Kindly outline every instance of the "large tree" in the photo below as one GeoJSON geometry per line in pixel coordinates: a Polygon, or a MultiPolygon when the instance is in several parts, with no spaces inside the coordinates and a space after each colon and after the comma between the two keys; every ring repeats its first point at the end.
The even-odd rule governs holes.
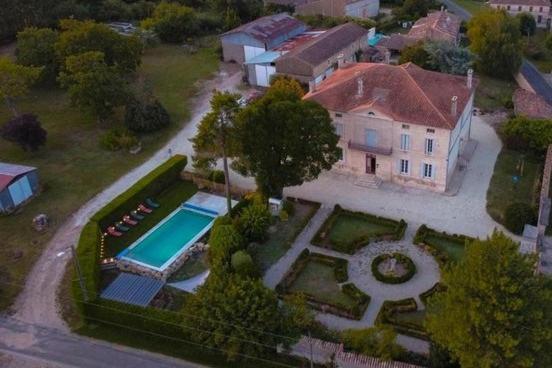
{"type": "Polygon", "coordinates": [[[462,75],[466,75],[467,71],[473,66],[474,56],[467,48],[458,46],[446,41],[437,41],[433,42],[426,42],[424,48],[428,55],[427,64],[428,69],[439,71],[443,73],[462,75]]]}
{"type": "Polygon", "coordinates": [[[107,65],[116,67],[119,72],[124,73],[134,72],[141,62],[142,44],[140,40],[134,36],[122,36],[117,33],[104,24],[96,23],[92,21],[62,20],[60,24],[62,31],[56,44],[56,52],[60,61],[63,66],[68,57],[92,51],[100,52],[104,54],[104,60],[107,65]]]}
{"type": "Polygon", "coordinates": [[[425,69],[429,69],[429,55],[425,48],[425,42],[417,42],[416,44],[409,46],[405,47],[402,51],[399,59],[399,63],[402,64],[409,62],[411,62],[425,69]]]}
{"type": "Polygon", "coordinates": [[[100,123],[104,122],[113,112],[114,107],[123,105],[126,101],[128,96],[125,80],[120,75],[116,67],[107,65],[104,60],[104,54],[100,52],[85,52],[85,53],[73,56],[69,56],[66,61],[65,70],[60,73],[59,80],[62,86],[67,88],[73,104],[95,115],[100,123]]]}
{"type": "Polygon", "coordinates": [[[262,280],[242,276],[235,274],[228,274],[213,270],[207,282],[194,294],[187,298],[184,308],[184,316],[183,327],[185,332],[189,334],[191,339],[198,343],[222,350],[225,356],[230,360],[241,359],[242,355],[255,356],[262,356],[275,353],[278,344],[291,342],[277,335],[287,332],[287,323],[275,293],[263,285],[262,280]]]}
{"type": "Polygon", "coordinates": [[[228,163],[228,158],[234,156],[236,152],[236,125],[235,127],[236,116],[240,109],[238,101],[241,95],[228,92],[215,91],[211,99],[211,111],[205,115],[198,127],[197,133],[191,140],[195,152],[194,161],[194,167],[202,169],[209,169],[215,165],[217,160],[222,158],[225,181],[225,189],[227,201],[227,209],[229,214],[231,210],[231,204],[230,181],[228,163]]]}
{"type": "Polygon", "coordinates": [[[519,253],[519,244],[501,233],[496,232],[486,240],[477,240],[468,246],[464,257],[449,270],[445,271],[443,280],[447,287],[445,291],[434,296],[431,301],[427,319],[427,329],[434,342],[447,349],[463,368],[482,368],[552,366],[552,291],[550,280],[535,274],[536,257],[519,253]]]}
{"type": "Polygon", "coordinates": [[[168,42],[179,43],[183,41],[188,37],[194,36],[198,29],[198,23],[195,11],[191,8],[177,3],[161,1],[155,8],[151,17],[146,19],[141,22],[141,26],[146,29],[153,29],[162,41],[168,42]]]}
{"type": "Polygon", "coordinates": [[[9,141],[16,143],[25,151],[36,151],[38,148],[46,143],[46,138],[47,134],[46,130],[42,128],[40,123],[35,115],[31,114],[22,114],[12,119],[3,126],[0,130],[0,136],[9,141]]]}
{"type": "Polygon", "coordinates": [[[522,55],[521,34],[519,29],[519,25],[516,19],[508,15],[505,10],[487,10],[477,14],[469,21],[467,34],[470,40],[470,50],[478,56],[476,60],[476,66],[479,71],[492,76],[506,78],[510,78],[518,71],[522,61],[522,55]]]}
{"type": "Polygon", "coordinates": [[[258,188],[265,197],[280,196],[285,186],[299,185],[304,182],[316,179],[323,170],[329,170],[338,159],[337,137],[328,112],[316,102],[301,100],[302,90],[296,81],[282,78],[276,80],[264,96],[243,109],[238,116],[238,156],[234,166],[241,172],[255,177],[258,188]]]}
{"type": "Polygon", "coordinates": [[[5,57],[0,57],[0,99],[3,99],[14,116],[19,116],[16,106],[15,99],[23,96],[27,94],[31,85],[39,78],[42,68],[38,67],[30,67],[17,64],[5,57]]]}
{"type": "Polygon", "coordinates": [[[58,39],[58,32],[48,28],[43,28],[29,27],[17,34],[17,43],[16,54],[18,64],[37,67],[44,67],[39,80],[43,83],[52,84],[56,81],[59,65],[55,50],[55,44],[58,39]]]}
{"type": "Polygon", "coordinates": [[[520,32],[525,36],[531,36],[535,34],[536,30],[536,23],[535,19],[531,13],[525,12],[523,12],[516,15],[516,17],[517,21],[518,19],[520,32]]]}

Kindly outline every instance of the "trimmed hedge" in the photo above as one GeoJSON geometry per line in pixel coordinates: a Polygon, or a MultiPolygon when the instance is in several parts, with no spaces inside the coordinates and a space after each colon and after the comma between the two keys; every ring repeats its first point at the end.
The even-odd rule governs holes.
{"type": "Polygon", "coordinates": [[[475,238],[459,234],[449,234],[445,232],[439,232],[423,224],[418,229],[414,237],[413,243],[417,245],[422,246],[432,254],[442,268],[446,266],[451,260],[447,253],[441,250],[427,238],[431,237],[441,238],[447,241],[456,243],[460,246],[464,247],[467,243],[472,242],[475,238]]]}
{"type": "Polygon", "coordinates": [[[446,290],[446,287],[442,284],[438,282],[436,284],[426,291],[422,293],[419,295],[420,299],[423,303],[423,304],[427,306],[427,303],[429,299],[430,298],[435,294],[446,290]]]}
{"type": "Polygon", "coordinates": [[[417,311],[417,304],[414,298],[401,299],[403,300],[392,301],[386,300],[383,304],[376,318],[375,323],[378,324],[387,324],[392,326],[399,333],[423,339],[428,340],[428,334],[416,324],[397,320],[395,317],[396,314],[401,313],[413,312],[417,311]]]}
{"type": "Polygon", "coordinates": [[[172,184],[176,180],[180,178],[180,174],[184,169],[187,163],[187,157],[183,155],[176,155],[164,163],[153,170],[134,184],[133,186],[113,200],[94,215],[91,220],[97,222],[102,229],[118,221],[126,214],[133,210],[148,197],[154,197],[172,184]]]}
{"type": "Polygon", "coordinates": [[[413,277],[416,272],[416,267],[412,260],[408,257],[400,253],[394,253],[390,254],[383,254],[379,255],[372,261],[371,268],[372,273],[377,280],[384,283],[393,284],[398,284],[403,283],[409,280],[413,277]],[[391,258],[395,258],[397,262],[401,264],[405,267],[407,272],[401,276],[395,276],[382,274],[379,270],[379,265],[383,262],[391,258]]]}
{"type": "MultiPolygon", "coordinates": [[[[284,208],[285,210],[286,203],[294,203],[290,201],[292,201],[311,206],[311,209],[307,215],[300,221],[296,227],[294,232],[290,238],[286,243],[285,246],[289,248],[295,241],[296,239],[317,212],[321,206],[320,202],[315,202],[296,198],[288,197],[284,203],[284,208]]],[[[293,214],[286,210],[290,216],[293,214]]],[[[289,210],[289,204],[288,205],[287,205],[289,210]]],[[[295,212],[295,209],[292,211],[295,212]]]]}
{"type": "Polygon", "coordinates": [[[403,220],[398,221],[361,212],[356,212],[343,209],[340,205],[336,204],[332,213],[326,220],[314,236],[311,242],[314,245],[325,247],[323,234],[328,237],[330,231],[338,217],[342,214],[363,219],[373,223],[388,226],[394,229],[390,232],[386,232],[377,233],[370,237],[363,236],[353,239],[349,242],[337,243],[328,239],[326,240],[331,243],[332,249],[350,254],[354,254],[359,249],[372,241],[390,240],[397,241],[403,238],[408,224],[403,220]]]}
{"type": "MultiPolygon", "coordinates": [[[[279,296],[281,298],[290,293],[288,289],[303,270],[309,261],[314,261],[333,266],[334,270],[334,275],[337,282],[345,282],[348,278],[347,269],[348,263],[346,260],[332,257],[316,253],[311,253],[308,249],[304,249],[285,275],[281,282],[277,285],[275,289],[279,296]]],[[[341,286],[342,292],[346,294],[355,300],[355,305],[351,307],[344,305],[331,304],[317,299],[315,295],[304,293],[307,300],[310,306],[315,309],[326,313],[330,313],[347,318],[360,320],[361,319],[370,301],[370,297],[361,291],[353,283],[348,283],[341,286]]]]}

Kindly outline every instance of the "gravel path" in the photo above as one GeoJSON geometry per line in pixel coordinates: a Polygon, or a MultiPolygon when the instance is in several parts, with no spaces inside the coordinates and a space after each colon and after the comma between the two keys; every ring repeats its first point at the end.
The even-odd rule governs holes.
{"type": "Polygon", "coordinates": [[[61,226],[48,244],[26,279],[25,287],[15,302],[16,318],[29,323],[39,323],[44,326],[64,330],[68,329],[58,312],[58,308],[56,300],[57,290],[70,257],[69,247],[77,242],[82,228],[93,214],[118,195],[126,190],[138,180],[167,159],[169,148],[174,153],[181,153],[189,155],[192,153],[192,146],[189,140],[195,133],[197,125],[205,113],[209,111],[209,100],[214,88],[225,90],[235,90],[241,81],[241,72],[234,72],[230,74],[220,71],[215,78],[207,82],[195,101],[191,121],[161,149],[140,166],[129,172],[93,198],[83,206],[61,226]]]}

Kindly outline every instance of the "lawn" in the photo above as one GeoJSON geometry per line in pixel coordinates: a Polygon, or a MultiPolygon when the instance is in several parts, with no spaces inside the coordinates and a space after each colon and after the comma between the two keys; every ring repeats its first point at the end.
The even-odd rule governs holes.
{"type": "Polygon", "coordinates": [[[309,260],[308,262],[290,286],[289,292],[294,293],[303,293],[315,297],[317,301],[334,305],[341,305],[347,308],[351,308],[355,306],[355,300],[348,295],[342,292],[340,287],[335,278],[334,273],[334,268],[330,265],[313,260],[309,260]]]}
{"type": "Polygon", "coordinates": [[[345,213],[339,214],[329,232],[329,240],[333,243],[341,243],[350,241],[351,239],[355,239],[375,236],[383,232],[392,232],[394,227],[371,222],[367,219],[345,213]]]}
{"type": "Polygon", "coordinates": [[[503,223],[503,215],[509,204],[516,202],[523,202],[531,205],[535,205],[538,197],[539,186],[542,168],[541,163],[519,152],[503,148],[498,157],[495,166],[494,171],[487,194],[487,211],[492,218],[499,223],[503,223]],[[517,182],[514,178],[518,178],[517,182]]]}
{"type": "Polygon", "coordinates": [[[134,242],[177,208],[181,203],[185,201],[197,192],[197,186],[191,182],[185,181],[179,181],[168,188],[154,199],[160,204],[160,208],[154,209],[152,213],[145,215],[143,220],[139,221],[138,225],[134,227],[130,227],[129,231],[125,233],[120,237],[112,237],[108,236],[106,239],[106,252],[105,257],[111,257],[115,256],[134,242]]]}
{"type": "Polygon", "coordinates": [[[320,205],[308,202],[294,202],[295,211],[293,215],[289,217],[287,221],[277,220],[269,234],[267,241],[256,246],[253,250],[256,262],[263,273],[281,258],[289,249],[295,239],[303,229],[311,218],[316,212],[320,205]]]}
{"type": "Polygon", "coordinates": [[[552,53],[546,48],[545,43],[547,37],[550,33],[544,29],[537,29],[535,35],[528,37],[527,36],[523,37],[524,47],[524,53],[525,57],[531,61],[542,73],[550,73],[552,70],[552,53]]]}
{"type": "Polygon", "coordinates": [[[438,250],[447,254],[450,260],[454,262],[460,261],[463,256],[465,252],[465,248],[464,243],[459,241],[455,241],[441,237],[437,236],[433,236],[429,235],[425,240],[426,243],[438,249],[438,250]]]}
{"type": "Polygon", "coordinates": [[[473,15],[474,15],[488,8],[485,2],[484,1],[470,0],[454,0],[455,4],[456,3],[463,8],[473,15]]]}
{"type": "Polygon", "coordinates": [[[399,324],[403,323],[417,325],[422,331],[424,328],[424,323],[426,316],[426,310],[416,310],[418,311],[402,312],[404,313],[397,312],[393,315],[395,322],[396,320],[399,324]]]}
{"type": "Polygon", "coordinates": [[[481,74],[477,74],[476,76],[479,80],[479,84],[476,91],[474,105],[484,111],[493,111],[497,109],[505,108],[505,105],[511,101],[513,93],[517,87],[517,84],[514,79],[506,80],[494,78],[481,74]]]}
{"type": "MultiPolygon", "coordinates": [[[[66,93],[59,89],[34,89],[26,99],[19,101],[19,111],[36,113],[48,133],[47,145],[35,153],[23,152],[18,146],[2,141],[0,145],[0,156],[2,161],[29,165],[38,167],[43,190],[41,194],[15,214],[0,218],[0,237],[3,241],[0,251],[0,264],[7,265],[0,270],[0,281],[19,284],[23,284],[27,274],[46,244],[61,224],[83,204],[122,175],[146,160],[183,126],[190,115],[190,99],[197,91],[198,81],[211,77],[217,68],[219,60],[214,47],[202,49],[193,55],[187,54],[181,47],[162,45],[146,51],[139,74],[150,81],[153,88],[176,122],[172,126],[162,131],[141,137],[143,149],[139,154],[133,155],[123,152],[112,152],[101,149],[98,144],[99,136],[109,128],[96,125],[95,119],[71,107],[66,93]],[[32,230],[32,217],[45,212],[50,218],[50,228],[41,234],[32,230]]],[[[0,288],[0,311],[9,306],[20,288],[3,284],[0,288]]],[[[0,122],[6,121],[10,116],[6,106],[0,104],[0,122]]],[[[110,124],[121,124],[117,121],[110,124]]]]}

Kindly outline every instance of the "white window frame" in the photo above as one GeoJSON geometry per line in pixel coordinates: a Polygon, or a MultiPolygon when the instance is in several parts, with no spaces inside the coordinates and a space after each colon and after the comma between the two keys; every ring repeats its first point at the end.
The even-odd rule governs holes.
{"type": "Polygon", "coordinates": [[[410,163],[408,159],[400,159],[399,162],[399,173],[402,175],[410,175],[410,163]]]}
{"type": "Polygon", "coordinates": [[[339,136],[340,138],[343,137],[344,129],[344,124],[340,122],[334,122],[335,134],[339,136]]]}
{"type": "Polygon", "coordinates": [[[400,149],[403,151],[409,151],[410,149],[410,135],[408,134],[404,134],[404,133],[400,135],[400,149]]]}
{"type": "Polygon", "coordinates": [[[423,163],[422,166],[422,177],[425,179],[432,179],[436,176],[435,175],[434,165],[430,163],[423,163]]]}
{"type": "Polygon", "coordinates": [[[425,154],[430,156],[434,154],[435,150],[435,139],[433,138],[425,138],[424,146],[424,150],[425,154]]]}

